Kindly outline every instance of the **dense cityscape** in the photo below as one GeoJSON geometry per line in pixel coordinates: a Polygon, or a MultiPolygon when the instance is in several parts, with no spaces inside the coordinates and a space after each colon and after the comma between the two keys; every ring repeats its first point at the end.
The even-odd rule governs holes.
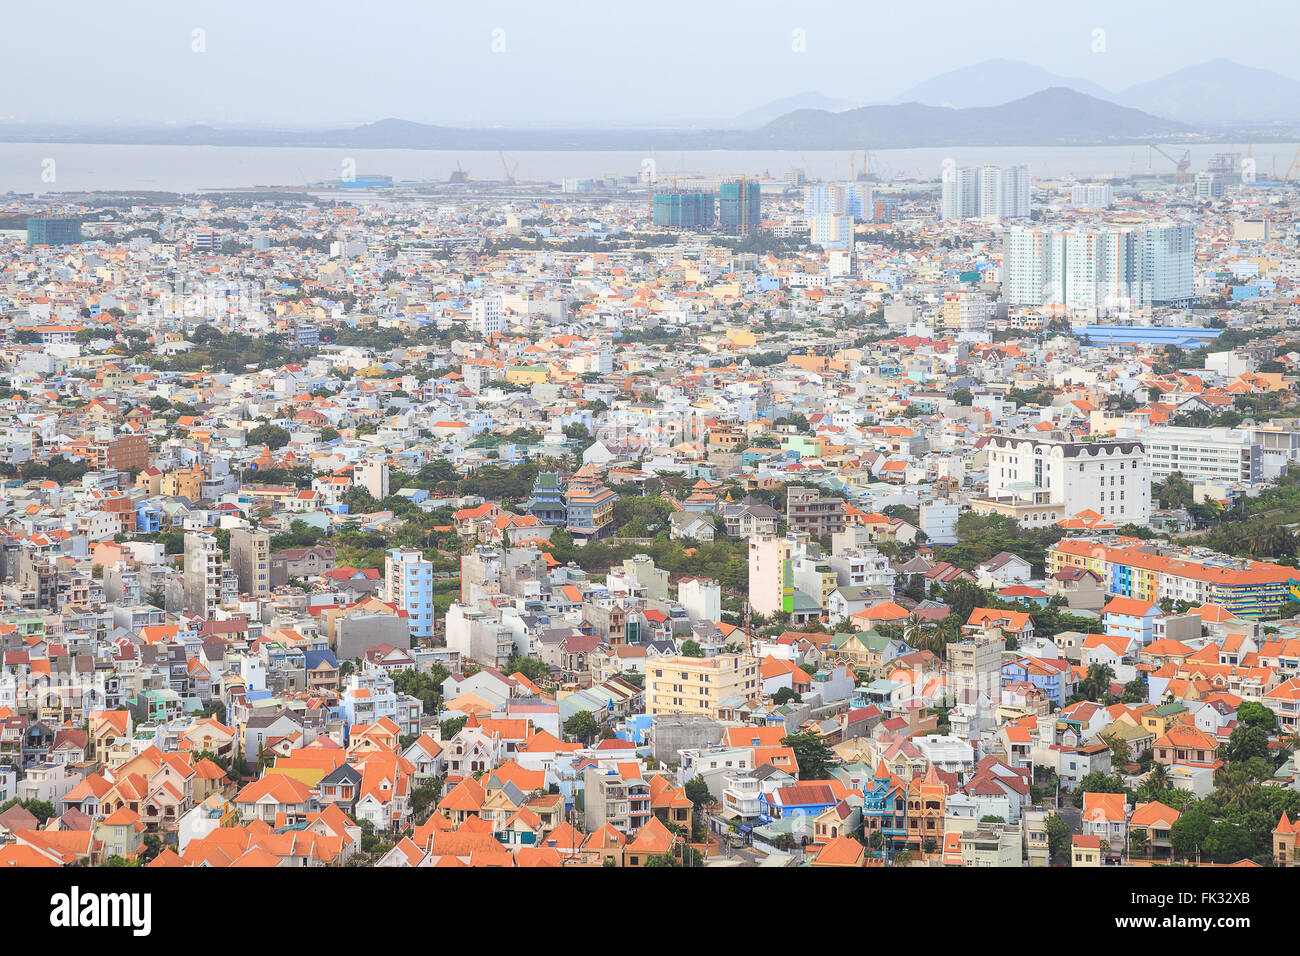
{"type": "Polygon", "coordinates": [[[1,208],[4,446],[0,722],[0,863],[24,866],[1004,866],[1294,865],[1300,859],[1298,509],[1296,192],[1289,183],[1242,181],[1240,153],[1221,154],[1214,169],[1086,183],[1031,180],[1026,167],[943,169],[928,183],[748,175],[658,183],[646,175],[527,184],[513,180],[402,183],[374,174],[294,192],[8,197],[1,208]]]}
{"type": "MultiPolygon", "coordinates": [[[[665,1],[648,14],[542,5],[341,4],[311,6],[70,5],[62,25],[28,4],[7,11],[0,44],[16,84],[0,115],[0,872],[12,872],[14,926],[179,940],[208,921],[193,892],[214,878],[212,902],[292,903],[294,916],[213,921],[226,946],[314,931],[335,947],[400,932],[422,885],[405,868],[565,868],[567,879],[719,880],[760,871],[865,870],[884,880],[928,879],[936,893],[863,913],[873,937],[895,912],[910,944],[933,907],[983,900],[971,868],[999,868],[1018,938],[1098,942],[1100,930],[1247,930],[1286,920],[1285,870],[1300,864],[1300,80],[1283,75],[1300,9],[1232,18],[1100,1],[1039,20],[1005,0],[974,16],[942,1],[917,11],[665,1]],[[318,893],[360,888],[364,903],[321,911],[318,893]]],[[[428,907],[436,920],[542,929],[544,894],[477,895],[466,881],[428,907]]],[[[670,911],[676,931],[722,924],[693,900],[670,911]]],[[[961,942],[995,938],[962,918],[961,942]]]]}

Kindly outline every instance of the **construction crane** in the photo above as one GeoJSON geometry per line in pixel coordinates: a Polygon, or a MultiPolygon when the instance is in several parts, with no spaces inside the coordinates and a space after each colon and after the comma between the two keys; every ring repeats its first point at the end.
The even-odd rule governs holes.
{"type": "Polygon", "coordinates": [[[513,169],[508,165],[504,152],[499,151],[499,155],[505,175],[505,179],[506,183],[513,185],[516,181],[514,174],[518,167],[517,161],[513,169]]]}
{"type": "Polygon", "coordinates": [[[876,170],[876,181],[881,182],[891,180],[894,173],[880,161],[877,154],[869,150],[863,150],[863,156],[864,160],[863,167],[864,179],[870,180],[872,170],[876,170]]]}
{"type": "Polygon", "coordinates": [[[1298,173],[1300,175],[1300,148],[1298,148],[1282,180],[1284,182],[1291,182],[1296,181],[1298,173]]]}
{"type": "Polygon", "coordinates": [[[1185,149],[1181,157],[1177,157],[1164,149],[1159,144],[1149,143],[1149,149],[1153,150],[1176,166],[1176,181],[1181,184],[1190,180],[1190,150],[1185,149]]]}

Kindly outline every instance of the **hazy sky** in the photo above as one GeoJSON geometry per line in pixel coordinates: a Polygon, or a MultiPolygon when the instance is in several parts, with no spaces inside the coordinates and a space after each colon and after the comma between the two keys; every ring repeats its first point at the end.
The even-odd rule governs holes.
{"type": "Polygon", "coordinates": [[[772,100],[810,90],[864,102],[884,102],[925,78],[989,58],[1018,59],[1116,89],[1219,56],[1295,76],[1290,64],[1300,19],[1300,4],[1275,0],[1249,4],[1243,16],[1221,0],[1110,0],[1069,4],[1000,0],[885,3],[878,0],[661,0],[650,4],[614,0],[365,0],[227,0],[217,4],[192,0],[66,0],[60,3],[6,0],[0,22],[0,59],[5,69],[0,118],[31,122],[65,121],[350,124],[392,116],[432,123],[488,125],[533,122],[623,123],[731,117],[772,100]],[[1105,52],[1093,52],[1096,29],[1105,30],[1105,52]],[[805,52],[795,52],[795,30],[803,30],[805,52]],[[195,53],[197,28],[204,51],[195,53]]]}

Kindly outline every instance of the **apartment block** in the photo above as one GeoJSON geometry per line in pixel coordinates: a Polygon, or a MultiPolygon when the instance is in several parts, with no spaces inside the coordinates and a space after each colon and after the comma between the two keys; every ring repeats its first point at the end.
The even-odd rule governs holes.
{"type": "Polygon", "coordinates": [[[231,532],[230,543],[231,565],[235,572],[240,593],[256,597],[264,597],[270,593],[270,535],[263,531],[236,529],[231,532]]]}
{"type": "Polygon", "coordinates": [[[843,499],[822,497],[818,489],[796,486],[788,489],[787,496],[786,519],[789,530],[796,533],[804,532],[816,537],[838,533],[844,529],[846,519],[843,499]]]}
{"type": "Polygon", "coordinates": [[[739,654],[721,654],[711,658],[667,657],[646,664],[646,709],[648,714],[699,714],[716,718],[723,703],[732,698],[746,699],[757,695],[761,689],[757,657],[739,654]]]}
{"type": "Polygon", "coordinates": [[[1141,433],[1150,463],[1151,480],[1159,481],[1176,471],[1193,482],[1253,483],[1262,480],[1262,447],[1242,429],[1170,427],[1148,427],[1141,433]]]}

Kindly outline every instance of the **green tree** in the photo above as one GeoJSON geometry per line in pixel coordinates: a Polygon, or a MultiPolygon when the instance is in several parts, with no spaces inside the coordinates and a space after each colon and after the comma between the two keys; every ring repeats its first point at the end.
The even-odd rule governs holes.
{"type": "Polygon", "coordinates": [[[1199,804],[1188,809],[1171,825],[1169,838],[1173,852],[1179,857],[1185,859],[1194,858],[1205,842],[1214,822],[1199,804]]]}
{"type": "Polygon", "coordinates": [[[1172,472],[1163,481],[1153,484],[1152,491],[1152,496],[1158,500],[1161,507],[1177,509],[1186,508],[1193,503],[1193,488],[1190,482],[1179,472],[1172,472]]]}
{"type": "Polygon", "coordinates": [[[579,711],[567,719],[563,725],[563,731],[566,736],[580,741],[585,745],[589,745],[595,737],[599,730],[599,724],[590,711],[579,711]]]}
{"type": "Polygon", "coordinates": [[[54,805],[50,802],[33,799],[23,800],[13,798],[0,806],[0,813],[15,806],[20,806],[36,817],[41,826],[56,815],[54,805]]]}
{"type": "Polygon", "coordinates": [[[1234,765],[1258,758],[1268,759],[1270,755],[1268,734],[1261,726],[1238,725],[1231,733],[1228,741],[1221,749],[1223,758],[1234,765]]]}
{"type": "Polygon", "coordinates": [[[803,731],[783,737],[780,745],[792,748],[794,752],[801,780],[822,780],[827,778],[830,768],[838,762],[833,752],[820,736],[810,731],[803,731]]]}
{"type": "Polygon", "coordinates": [[[412,811],[418,820],[423,820],[427,814],[437,803],[441,796],[442,782],[439,778],[419,786],[412,790],[410,799],[412,811]]]}
{"type": "Polygon", "coordinates": [[[1110,696],[1110,686],[1115,677],[1115,673],[1111,665],[1099,664],[1093,664],[1088,667],[1085,678],[1078,685],[1077,695],[1081,698],[1092,701],[1103,701],[1110,696]]]}
{"type": "Polygon", "coordinates": [[[142,864],[150,862],[158,856],[164,848],[163,838],[158,834],[154,833],[147,833],[143,839],[143,847],[137,859],[142,864]]]}
{"type": "Polygon", "coordinates": [[[289,431],[281,427],[268,423],[264,423],[250,430],[247,436],[247,440],[250,445],[265,445],[273,451],[288,444],[291,436],[289,431]]]}
{"type": "Polygon", "coordinates": [[[698,658],[703,657],[703,651],[700,644],[692,640],[683,641],[682,648],[682,656],[687,657],[698,658]]]}
{"type": "Polygon", "coordinates": [[[798,702],[800,699],[800,695],[796,694],[792,689],[783,687],[778,689],[772,697],[774,705],[780,706],[792,700],[798,702]]]}
{"type": "Polygon", "coordinates": [[[1057,813],[1051,813],[1045,822],[1045,829],[1048,840],[1049,855],[1052,860],[1068,859],[1070,843],[1070,833],[1068,825],[1057,813]]]}
{"type": "Polygon", "coordinates": [[[1251,727],[1259,727],[1267,733],[1272,734],[1277,728],[1276,713],[1266,706],[1256,702],[1244,702],[1238,707],[1236,716],[1239,723],[1251,727]]]}
{"type": "Polygon", "coordinates": [[[1214,821],[1209,829],[1201,846],[1203,858],[1220,863],[1231,863],[1250,858],[1257,853],[1256,843],[1248,829],[1240,824],[1224,820],[1214,821]]]}
{"type": "Polygon", "coordinates": [[[522,673],[528,680],[536,682],[549,677],[551,667],[538,657],[527,655],[512,655],[507,663],[506,674],[522,673]]]}
{"type": "Polygon", "coordinates": [[[697,814],[705,807],[717,802],[713,795],[709,791],[707,783],[703,778],[698,776],[686,782],[685,789],[686,795],[691,801],[697,814]]]}
{"type": "Polygon", "coordinates": [[[1124,703],[1140,703],[1147,701],[1147,687],[1144,679],[1139,676],[1124,685],[1121,701],[1124,703]]]}

